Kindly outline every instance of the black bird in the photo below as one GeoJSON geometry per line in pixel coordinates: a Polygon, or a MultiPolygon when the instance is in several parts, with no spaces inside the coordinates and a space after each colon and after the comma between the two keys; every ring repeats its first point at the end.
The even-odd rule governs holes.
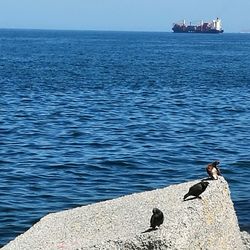
{"type": "Polygon", "coordinates": [[[154,230],[157,225],[158,227],[162,224],[164,220],[164,216],[162,212],[162,211],[157,208],[154,208],[152,212],[153,212],[153,214],[150,221],[150,225],[154,230]]]}
{"type": "Polygon", "coordinates": [[[213,180],[217,180],[218,179],[218,175],[222,175],[221,174],[219,167],[220,162],[217,160],[207,165],[206,170],[208,174],[213,180]]]}
{"type": "Polygon", "coordinates": [[[200,198],[201,200],[201,197],[199,195],[205,191],[209,183],[207,182],[202,181],[196,184],[191,187],[190,188],[187,194],[186,193],[183,199],[184,200],[189,196],[195,196],[196,198],[200,198]]]}

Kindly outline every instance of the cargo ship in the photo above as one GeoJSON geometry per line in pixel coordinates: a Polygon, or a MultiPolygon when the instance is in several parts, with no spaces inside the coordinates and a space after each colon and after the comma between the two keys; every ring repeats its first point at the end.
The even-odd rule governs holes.
{"type": "Polygon", "coordinates": [[[172,28],[173,32],[178,33],[222,33],[225,31],[222,29],[221,20],[218,18],[215,19],[210,22],[205,22],[201,21],[200,24],[196,25],[194,25],[190,22],[188,26],[185,21],[184,19],[183,22],[179,23],[174,23],[172,28]]]}

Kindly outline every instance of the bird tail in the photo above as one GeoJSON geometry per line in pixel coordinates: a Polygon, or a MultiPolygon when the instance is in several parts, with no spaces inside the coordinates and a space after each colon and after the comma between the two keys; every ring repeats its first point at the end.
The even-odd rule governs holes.
{"type": "Polygon", "coordinates": [[[186,195],[185,193],[183,200],[185,200],[189,195],[189,193],[187,193],[186,195]]]}

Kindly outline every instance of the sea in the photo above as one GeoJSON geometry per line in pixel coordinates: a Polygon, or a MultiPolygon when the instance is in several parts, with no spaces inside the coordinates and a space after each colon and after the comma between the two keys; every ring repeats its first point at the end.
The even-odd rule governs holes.
{"type": "Polygon", "coordinates": [[[205,170],[206,164],[219,159],[222,174],[228,182],[241,229],[250,232],[250,83],[250,34],[231,33],[215,34],[179,34],[167,32],[131,32],[85,31],[22,30],[0,29],[0,245],[4,245],[25,231],[47,214],[114,198],[133,193],[146,191],[192,180],[199,180],[208,176],[205,170]]]}

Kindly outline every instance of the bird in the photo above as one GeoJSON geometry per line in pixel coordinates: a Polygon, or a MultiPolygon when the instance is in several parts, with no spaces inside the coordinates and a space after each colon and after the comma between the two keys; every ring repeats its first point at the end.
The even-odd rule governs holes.
{"type": "Polygon", "coordinates": [[[150,220],[150,227],[154,229],[156,228],[157,225],[158,227],[162,224],[164,220],[164,216],[162,211],[161,210],[157,208],[153,208],[152,213],[153,211],[153,214],[150,220]]]}
{"type": "Polygon", "coordinates": [[[206,170],[208,174],[213,180],[217,180],[219,175],[221,175],[221,173],[219,167],[220,162],[217,160],[207,165],[206,170]]]}
{"type": "Polygon", "coordinates": [[[204,181],[202,181],[198,183],[190,187],[190,188],[187,194],[185,194],[183,200],[185,201],[186,198],[190,196],[195,196],[196,198],[200,198],[201,200],[200,194],[204,192],[206,189],[209,183],[204,181]]]}

